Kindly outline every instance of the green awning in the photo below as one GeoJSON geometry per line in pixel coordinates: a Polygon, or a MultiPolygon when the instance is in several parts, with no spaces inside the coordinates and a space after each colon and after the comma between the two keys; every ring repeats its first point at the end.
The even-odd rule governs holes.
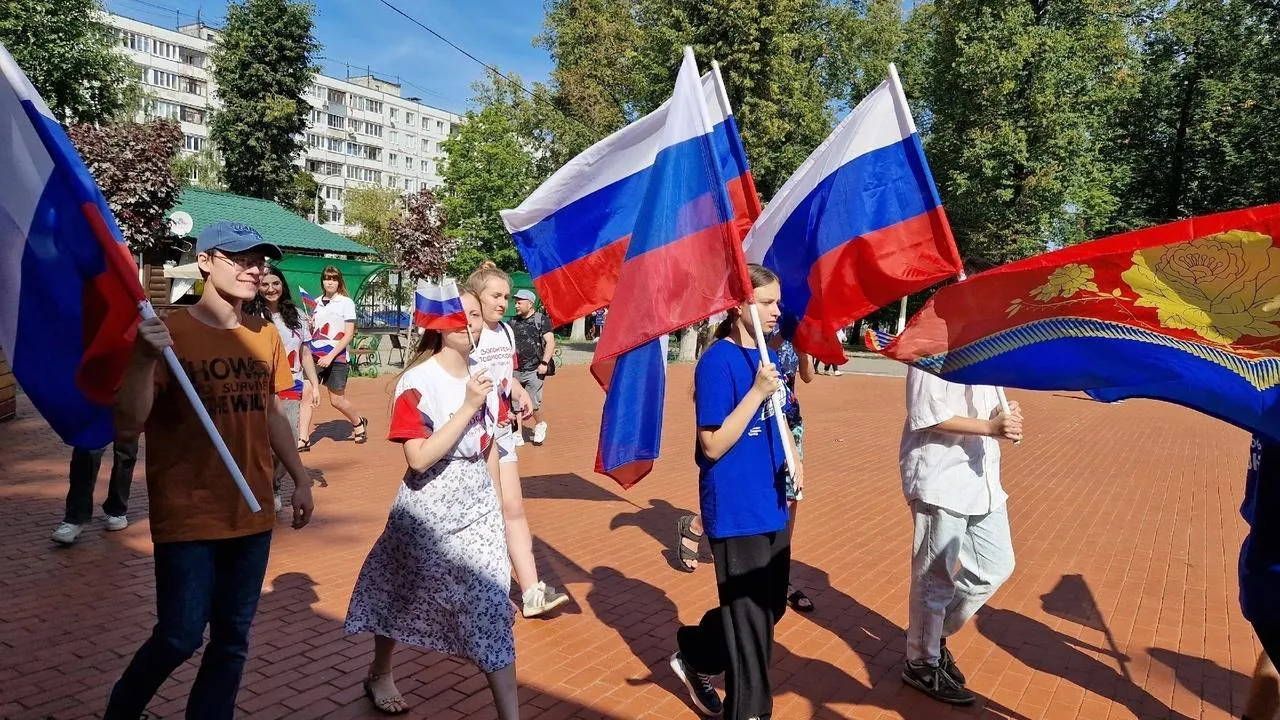
{"type": "Polygon", "coordinates": [[[334,266],[342,272],[350,297],[358,302],[365,286],[374,275],[394,266],[386,263],[287,254],[275,265],[286,273],[291,290],[295,296],[298,287],[305,289],[311,296],[318,299],[322,296],[321,275],[325,267],[334,266]]]}

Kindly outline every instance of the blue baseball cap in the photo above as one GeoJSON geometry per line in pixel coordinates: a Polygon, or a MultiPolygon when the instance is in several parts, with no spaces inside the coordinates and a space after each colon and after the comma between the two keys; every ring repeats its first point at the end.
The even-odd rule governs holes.
{"type": "Polygon", "coordinates": [[[208,253],[214,250],[220,250],[230,253],[240,253],[256,248],[266,256],[275,259],[281,259],[282,251],[275,245],[266,241],[255,229],[245,224],[228,221],[219,221],[208,226],[199,233],[195,249],[196,253],[208,253]]]}

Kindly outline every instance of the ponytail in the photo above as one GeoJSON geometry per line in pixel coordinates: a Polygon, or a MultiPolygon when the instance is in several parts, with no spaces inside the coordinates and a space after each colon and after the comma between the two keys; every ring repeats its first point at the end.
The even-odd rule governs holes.
{"type": "Polygon", "coordinates": [[[511,280],[508,274],[500,269],[492,260],[486,260],[468,277],[465,284],[467,289],[478,297],[483,291],[486,284],[492,279],[502,280],[511,288],[511,280]]]}

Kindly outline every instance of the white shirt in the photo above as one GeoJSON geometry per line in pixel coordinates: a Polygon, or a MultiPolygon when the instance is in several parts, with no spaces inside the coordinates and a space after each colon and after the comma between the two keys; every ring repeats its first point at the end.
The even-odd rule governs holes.
{"type": "Polygon", "coordinates": [[[481,333],[471,357],[475,364],[484,368],[494,387],[488,399],[489,408],[499,424],[499,435],[504,434],[504,425],[509,422],[510,397],[516,360],[516,355],[512,338],[502,322],[496,329],[490,329],[486,324],[481,333]]]}
{"type": "Polygon", "coordinates": [[[908,371],[906,385],[907,416],[900,447],[900,467],[904,494],[908,502],[918,499],[961,515],[984,515],[1002,506],[1008,498],[1000,483],[1000,449],[998,441],[991,437],[955,434],[929,429],[953,417],[989,419],[1000,405],[996,388],[989,386],[973,386],[951,383],[911,366],[908,371]]]}
{"type": "MultiPolygon", "coordinates": [[[[451,377],[433,358],[403,373],[397,384],[389,436],[396,440],[429,437],[446,423],[458,412],[465,402],[467,379],[451,377]]],[[[475,413],[460,439],[443,459],[477,459],[483,456],[493,437],[493,417],[484,411],[475,413]]]]}
{"type": "Polygon", "coordinates": [[[298,399],[303,388],[304,373],[301,358],[301,348],[303,344],[310,344],[312,340],[311,333],[304,318],[300,328],[296,330],[288,327],[280,313],[273,313],[271,317],[274,324],[281,336],[286,355],[294,380],[294,386],[291,390],[280,393],[281,397],[298,399]]]}
{"type": "MultiPolygon", "coordinates": [[[[312,333],[313,337],[312,348],[318,359],[331,353],[334,346],[345,337],[345,322],[355,322],[357,317],[355,304],[351,298],[341,295],[334,295],[327,302],[322,298],[317,304],[312,316],[312,333]]],[[[348,351],[344,348],[332,362],[348,363],[348,351]]]]}

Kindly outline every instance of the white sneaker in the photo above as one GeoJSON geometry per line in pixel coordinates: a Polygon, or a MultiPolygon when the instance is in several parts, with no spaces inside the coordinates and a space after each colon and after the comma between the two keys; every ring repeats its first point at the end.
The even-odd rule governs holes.
{"type": "Polygon", "coordinates": [[[521,447],[525,445],[524,434],[522,430],[515,433],[514,442],[514,446],[521,447]]]}
{"type": "Polygon", "coordinates": [[[105,515],[104,520],[106,531],[113,532],[124,530],[128,527],[128,520],[124,515],[119,516],[105,515]]]}
{"type": "Polygon", "coordinates": [[[548,424],[544,421],[535,425],[532,436],[532,442],[536,445],[540,445],[544,443],[547,435],[548,424]]]}
{"type": "Polygon", "coordinates": [[[51,537],[52,541],[61,545],[68,546],[73,545],[76,541],[82,529],[81,525],[63,522],[56,528],[51,537]]]}
{"type": "Polygon", "coordinates": [[[543,581],[523,593],[523,604],[522,613],[524,617],[529,618],[539,616],[564,604],[570,600],[567,594],[558,592],[552,587],[547,586],[543,581]]]}
{"type": "Polygon", "coordinates": [[[274,510],[277,514],[281,512],[283,507],[281,495],[277,492],[274,496],[274,510]]]}

